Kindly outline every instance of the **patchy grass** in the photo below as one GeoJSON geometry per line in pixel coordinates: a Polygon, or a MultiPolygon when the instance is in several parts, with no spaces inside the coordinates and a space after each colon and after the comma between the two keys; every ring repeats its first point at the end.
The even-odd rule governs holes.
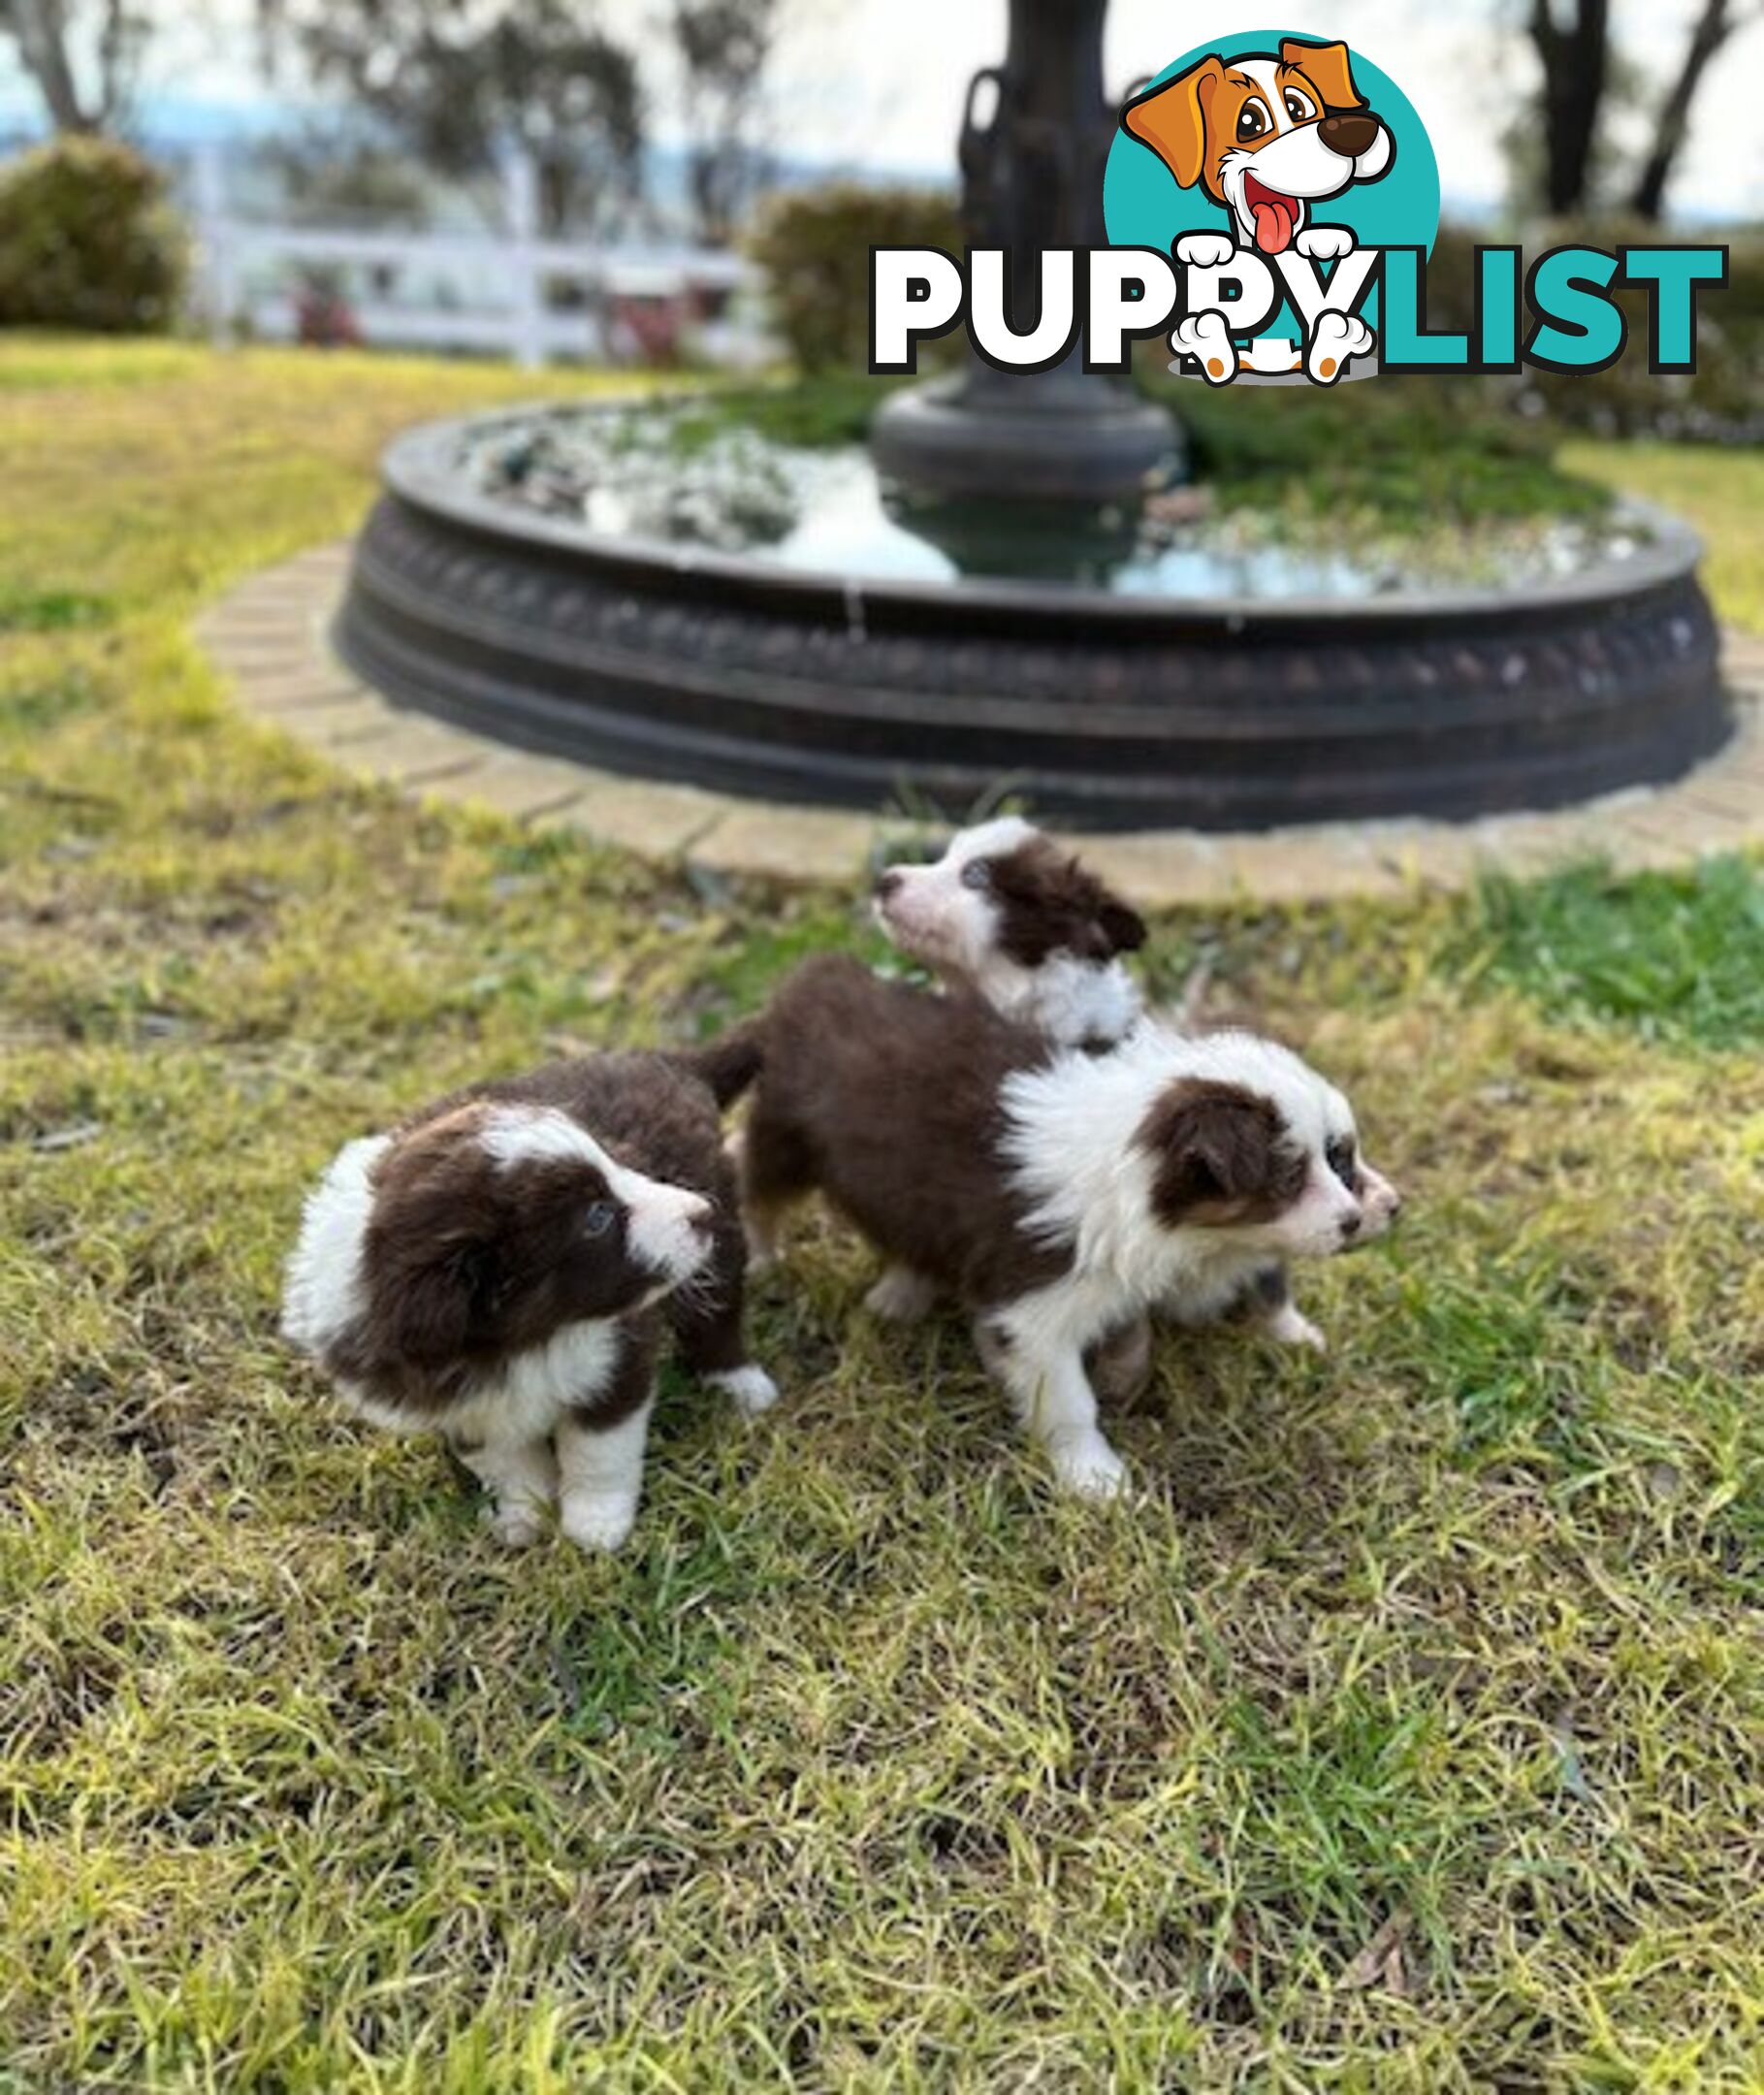
{"type": "Polygon", "coordinates": [[[1764,1044],[1764,877],[1748,859],[1728,856],[1706,859],[1693,871],[1619,880],[1601,868],[1588,866],[1532,886],[1500,879],[1485,885],[1463,951],[1463,965],[1529,992],[1554,1014],[1583,1014],[1630,1026],[1649,1036],[1735,1049],[1764,1044]]]}
{"type": "Polygon", "coordinates": [[[1648,500],[1682,515],[1697,529],[1705,541],[1705,581],[1723,619],[1751,632],[1764,631],[1764,534],[1759,521],[1764,515],[1764,454],[1755,447],[1668,444],[1661,442],[1604,443],[1576,438],[1562,444],[1557,461],[1567,470],[1648,500]]]}
{"type": "Polygon", "coordinates": [[[1302,1281],[1335,1353],[1297,1362],[1224,1336],[1167,1345],[1157,1389],[1115,1428],[1141,1490],[1131,1511],[1054,1503],[952,1325],[901,1338],[861,1316],[864,1254],[831,1228],[807,1226],[757,1304],[756,1338],[788,1396],[756,1430],[669,1381],[637,1541],[617,1563],[496,1552],[437,1450],[348,1426],[273,1340],[276,1276],[305,1184],[337,1141],[445,1086],[578,1044],[691,1036],[753,1004],[804,947],[862,939],[854,897],[736,890],[357,788],[237,715],[186,634],[191,612],[238,571],[347,526],[367,499],[377,442],[413,416],[521,391],[514,373],[363,360],[0,344],[0,585],[103,600],[104,617],[0,634],[0,2066],[17,2087],[1124,2086],[1754,2088],[1764,2037],[1764,1520],[1757,1389],[1764,1363],[1764,1080],[1742,961],[1755,874],[1615,886],[1594,875],[1466,902],[1162,919],[1148,960],[1161,983],[1209,952],[1222,1004],[1292,1034],[1344,1082],[1413,1206],[1393,1242],[1302,1281]]]}

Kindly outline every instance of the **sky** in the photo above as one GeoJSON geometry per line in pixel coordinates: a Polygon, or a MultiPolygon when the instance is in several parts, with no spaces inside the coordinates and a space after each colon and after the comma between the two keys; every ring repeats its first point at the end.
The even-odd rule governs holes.
{"type": "MultiPolygon", "coordinates": [[[[773,129],[777,147],[795,159],[891,172],[935,174],[949,168],[967,81],[1003,54],[1007,0],[784,0],[787,22],[773,70],[773,129]]],[[[1320,14],[1277,15],[1215,0],[1111,0],[1106,51],[1107,79],[1116,92],[1213,37],[1272,23],[1276,31],[1344,39],[1396,80],[1417,107],[1433,140],[1448,204],[1488,207],[1500,199],[1504,176],[1496,140],[1531,79],[1523,41],[1511,31],[1523,0],[1481,0],[1445,8],[1436,0],[1335,0],[1320,14]]],[[[1693,134],[1673,191],[1675,205],[1695,215],[1764,218],[1764,133],[1757,84],[1764,63],[1764,17],[1758,18],[1716,58],[1694,112],[1693,134]]],[[[208,119],[231,111],[261,121],[266,94],[255,70],[251,0],[161,0],[163,23],[148,81],[150,96],[203,104],[208,119]]],[[[1660,81],[1675,71],[1696,0],[1615,0],[1613,11],[1621,48],[1649,81],[1660,81]]],[[[601,0],[602,12],[650,54],[665,49],[662,0],[601,0]]],[[[0,82],[0,114],[14,117],[27,105],[16,87],[0,82]]],[[[657,79],[657,102],[666,105],[668,82],[657,79]]],[[[671,144],[665,113],[656,133],[671,144]]]]}

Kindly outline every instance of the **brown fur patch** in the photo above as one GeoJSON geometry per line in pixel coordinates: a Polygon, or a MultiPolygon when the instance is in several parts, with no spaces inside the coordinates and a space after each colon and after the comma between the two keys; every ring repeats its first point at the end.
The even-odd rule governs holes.
{"type": "Polygon", "coordinates": [[[991,892],[1000,915],[999,945],[1006,955],[1023,967],[1037,968],[1053,952],[1065,951],[1084,960],[1105,961],[1144,945],[1147,933],[1143,920],[1074,856],[1065,854],[1048,837],[1036,835],[1007,853],[986,860],[991,874],[991,892]]]}
{"type": "Polygon", "coordinates": [[[882,981],[850,957],[823,956],[805,963],[783,985],[764,1019],[763,1064],[744,1144],[747,1197],[761,1220],[808,1193],[819,1190],[881,1249],[973,1309],[998,1305],[1053,1280],[1071,1268],[1071,1249],[1050,1248],[1025,1232],[1023,1209],[1002,1166],[1000,1086],[1010,1072],[1042,1065],[1052,1051],[1040,1038],[1011,1024],[970,994],[934,995],[882,981]]]}
{"type": "Polygon", "coordinates": [[[1272,1220],[1293,1204],[1302,1190],[1308,1171],[1307,1159],[1288,1142],[1281,1116],[1269,1099],[1235,1083],[1190,1078],[1171,1084],[1155,1102],[1139,1127],[1139,1142],[1155,1159],[1151,1207],[1164,1225],[1198,1224],[1218,1226],[1272,1220]]]}

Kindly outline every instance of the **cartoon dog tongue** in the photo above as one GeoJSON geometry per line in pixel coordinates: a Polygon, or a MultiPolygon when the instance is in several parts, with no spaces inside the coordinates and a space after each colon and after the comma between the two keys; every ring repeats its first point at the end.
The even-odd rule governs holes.
{"type": "Polygon", "coordinates": [[[1282,252],[1292,241],[1297,211],[1291,199],[1264,190],[1251,204],[1255,226],[1256,244],[1263,252],[1272,255],[1282,252]]]}

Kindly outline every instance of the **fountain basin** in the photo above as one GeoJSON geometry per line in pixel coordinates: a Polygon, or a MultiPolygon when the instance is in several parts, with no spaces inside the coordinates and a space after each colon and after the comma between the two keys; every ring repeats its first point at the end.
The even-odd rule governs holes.
{"type": "Polygon", "coordinates": [[[1305,592],[1315,575],[1282,571],[1263,593],[1171,595],[1163,567],[1138,585],[1134,547],[1105,543],[1077,579],[965,573],[927,525],[919,561],[842,549],[837,565],[813,566],[814,538],[757,553],[607,529],[495,497],[467,462],[521,425],[507,413],[430,424],[401,436],[384,459],[384,491],[359,541],[336,637],[349,665],[394,698],[515,744],[629,773],[773,799],[876,809],[929,802],[955,816],[1004,789],[1071,828],[1240,828],[1410,814],[1451,819],[1553,807],[1676,777],[1718,747],[1730,730],[1694,534],[1668,517],[1637,511],[1625,552],[1546,579],[1305,592]]]}

